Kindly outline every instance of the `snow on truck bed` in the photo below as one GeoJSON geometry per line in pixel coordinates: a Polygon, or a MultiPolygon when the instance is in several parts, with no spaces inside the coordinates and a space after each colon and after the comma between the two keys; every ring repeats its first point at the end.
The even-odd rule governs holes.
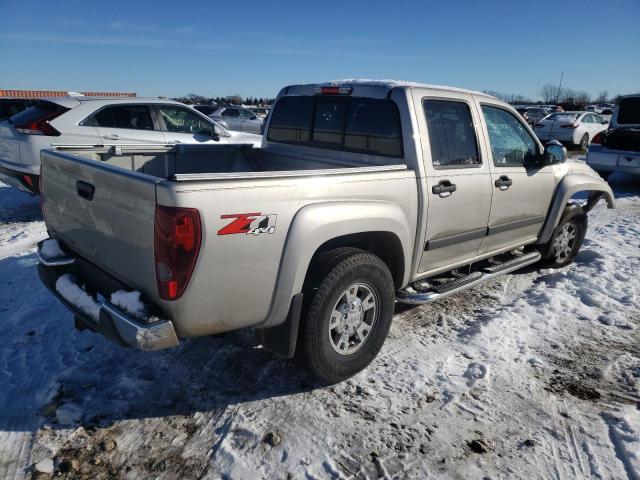
{"type": "MultiPolygon", "coordinates": [[[[529,268],[438,303],[410,309],[399,306],[386,344],[371,366],[351,380],[331,387],[317,387],[285,361],[277,359],[255,346],[251,331],[186,341],[177,349],[148,353],[122,349],[93,333],[74,331],[71,315],[39,282],[33,246],[44,230],[37,209],[37,199],[0,187],[0,366],[0,479],[29,478],[36,465],[81,478],[301,478],[574,478],[640,479],[640,280],[640,186],[635,178],[614,175],[611,181],[619,201],[616,211],[600,205],[590,214],[588,237],[576,263],[561,270],[529,268]]],[[[117,299],[132,308],[139,306],[131,296],[117,299]]]]}

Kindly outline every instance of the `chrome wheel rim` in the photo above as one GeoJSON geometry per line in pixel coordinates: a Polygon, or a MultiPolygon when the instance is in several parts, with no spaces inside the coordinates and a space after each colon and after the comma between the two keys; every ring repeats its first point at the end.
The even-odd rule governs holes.
{"type": "Polygon", "coordinates": [[[569,258],[574,247],[577,235],[577,227],[572,223],[565,223],[558,232],[554,241],[553,247],[555,256],[557,261],[563,262],[569,258]]]}
{"type": "Polygon", "coordinates": [[[374,289],[365,283],[355,283],[348,287],[339,297],[331,313],[328,330],[331,345],[335,352],[342,355],[351,355],[360,349],[369,339],[377,318],[379,301],[374,289]]]}

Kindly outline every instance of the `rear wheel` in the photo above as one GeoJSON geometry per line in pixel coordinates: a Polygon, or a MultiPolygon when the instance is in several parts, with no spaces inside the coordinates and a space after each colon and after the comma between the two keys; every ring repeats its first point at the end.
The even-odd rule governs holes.
{"type": "Polygon", "coordinates": [[[565,209],[558,225],[555,229],[549,242],[542,247],[543,256],[546,260],[548,266],[554,268],[560,268],[565,266],[572,262],[578,253],[584,240],[588,225],[587,216],[581,206],[569,205],[565,209]]]}
{"type": "Polygon", "coordinates": [[[300,329],[300,333],[296,355],[307,371],[328,383],[336,383],[352,376],[367,366],[375,357],[382,347],[390,327],[394,308],[395,290],[391,274],[387,266],[380,258],[365,251],[353,248],[340,248],[323,255],[314,262],[311,285],[307,285],[305,297],[309,298],[305,317],[300,329]]]}
{"type": "Polygon", "coordinates": [[[579,144],[580,149],[585,150],[588,148],[589,142],[589,136],[586,132],[582,137],[579,144]]]}

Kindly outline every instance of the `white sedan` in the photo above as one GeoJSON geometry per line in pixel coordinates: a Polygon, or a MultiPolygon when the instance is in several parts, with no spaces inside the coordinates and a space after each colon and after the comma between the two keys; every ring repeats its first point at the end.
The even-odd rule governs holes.
{"type": "Polygon", "coordinates": [[[535,125],[534,130],[539,139],[544,142],[552,140],[558,140],[573,145],[579,145],[582,149],[586,149],[592,140],[598,133],[607,129],[608,121],[604,119],[599,115],[594,113],[583,111],[570,111],[568,112],[554,113],[537,122],[535,125]]]}

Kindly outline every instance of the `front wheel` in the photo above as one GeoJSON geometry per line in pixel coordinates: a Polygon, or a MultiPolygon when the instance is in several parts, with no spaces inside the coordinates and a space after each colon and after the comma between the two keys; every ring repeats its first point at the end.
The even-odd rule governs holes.
{"type": "Polygon", "coordinates": [[[317,259],[311,273],[317,285],[309,285],[305,294],[309,299],[306,317],[302,323],[296,355],[310,373],[328,383],[336,383],[350,377],[365,368],[379,352],[386,338],[392,320],[395,298],[395,290],[392,276],[387,266],[380,258],[365,251],[353,248],[341,248],[326,253],[317,259]]]}
{"type": "Polygon", "coordinates": [[[549,242],[543,246],[543,255],[546,259],[548,266],[554,268],[560,268],[565,266],[572,262],[578,253],[581,247],[586,234],[588,223],[587,216],[582,207],[573,205],[568,205],[565,209],[558,225],[555,229],[549,242]]]}

